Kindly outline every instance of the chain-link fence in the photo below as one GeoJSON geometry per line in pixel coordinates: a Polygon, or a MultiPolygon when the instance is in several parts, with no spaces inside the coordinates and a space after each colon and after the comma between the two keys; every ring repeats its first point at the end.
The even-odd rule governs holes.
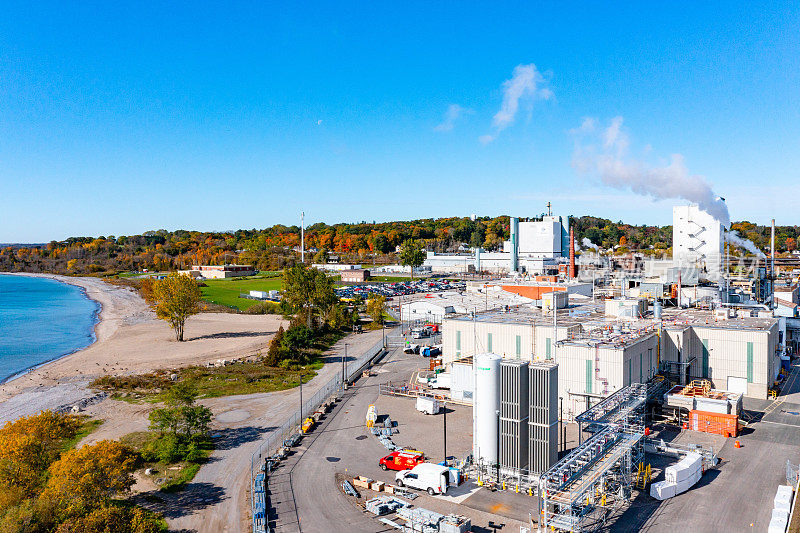
{"type": "MultiPolygon", "coordinates": [[[[253,533],[270,533],[268,506],[268,498],[259,496],[266,493],[267,479],[269,472],[264,472],[266,459],[279,450],[290,437],[298,434],[300,425],[303,419],[313,413],[328,399],[342,389],[342,374],[338,373],[311,396],[311,398],[303,402],[302,409],[297,411],[283,424],[278,428],[272,431],[253,454],[251,458],[251,506],[253,529],[253,533]]],[[[377,355],[384,349],[383,340],[381,340],[354,360],[345,362],[344,369],[345,379],[351,382],[351,376],[358,373],[366,363],[377,355]]]]}

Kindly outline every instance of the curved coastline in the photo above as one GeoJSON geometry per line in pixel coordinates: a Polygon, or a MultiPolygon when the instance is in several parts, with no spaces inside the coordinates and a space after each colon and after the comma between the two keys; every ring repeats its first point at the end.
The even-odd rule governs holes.
{"type": "Polygon", "coordinates": [[[68,285],[78,288],[83,297],[90,301],[94,304],[94,309],[92,313],[92,323],[91,342],[85,345],[43,361],[38,362],[4,377],[0,377],[0,385],[6,384],[29,373],[61,359],[86,349],[95,344],[98,340],[98,329],[103,319],[103,314],[104,306],[99,300],[90,296],[85,286],[78,283],[68,281],[69,277],[53,274],[49,274],[6,272],[0,272],[0,275],[10,275],[37,278],[43,278],[68,285]]]}

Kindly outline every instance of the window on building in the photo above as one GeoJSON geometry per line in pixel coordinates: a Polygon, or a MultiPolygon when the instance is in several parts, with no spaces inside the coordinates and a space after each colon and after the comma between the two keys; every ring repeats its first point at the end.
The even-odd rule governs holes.
{"type": "Polygon", "coordinates": [[[546,338],[546,359],[550,359],[552,358],[551,349],[551,338],[546,338]]]}
{"type": "Polygon", "coordinates": [[[489,333],[487,335],[487,350],[488,352],[492,352],[493,351],[492,342],[492,335],[493,334],[489,333]]]}
{"type": "Polygon", "coordinates": [[[707,378],[709,377],[709,343],[708,339],[702,339],[702,377],[707,378]]]}
{"type": "MultiPolygon", "coordinates": [[[[461,331],[456,330],[456,351],[460,353],[461,347],[461,331]]],[[[457,353],[457,355],[461,355],[459,354],[457,353]]]]}
{"type": "Polygon", "coordinates": [[[516,343],[515,350],[516,358],[519,359],[521,358],[521,345],[522,345],[521,341],[521,337],[520,335],[516,335],[516,340],[515,338],[516,343]]]}
{"type": "Polygon", "coordinates": [[[747,342],[747,382],[752,384],[753,380],[753,342],[747,342]]]}
{"type": "Polygon", "coordinates": [[[655,374],[656,370],[654,367],[653,354],[653,350],[651,347],[648,351],[649,373],[649,377],[651,377],[655,374]]]}
{"type": "Polygon", "coordinates": [[[625,385],[630,385],[632,382],[632,359],[627,360],[628,366],[628,383],[625,385]]]}
{"type": "Polygon", "coordinates": [[[593,393],[593,361],[589,359],[585,361],[586,367],[586,385],[585,392],[589,394],[593,393]]]}

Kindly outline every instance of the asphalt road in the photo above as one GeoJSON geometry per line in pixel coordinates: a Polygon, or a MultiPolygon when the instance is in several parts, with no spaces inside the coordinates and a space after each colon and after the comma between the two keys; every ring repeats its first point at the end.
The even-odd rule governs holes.
{"type": "MultiPolygon", "coordinates": [[[[337,478],[361,475],[394,484],[395,471],[381,471],[377,460],[388,452],[365,426],[365,415],[368,405],[375,404],[380,415],[389,414],[398,424],[399,434],[392,436],[397,445],[419,448],[433,461],[442,460],[442,415],[427,416],[415,411],[413,399],[378,396],[378,384],[407,379],[428,361],[417,355],[407,355],[395,349],[374,369],[375,375],[361,379],[347,392],[342,401],[269,478],[269,486],[272,510],[272,524],[279,533],[299,533],[378,532],[392,530],[355,506],[354,500],[340,492],[337,478]]],[[[518,531],[536,500],[509,492],[502,496],[468,484],[457,488],[449,495],[432,497],[422,493],[412,502],[415,506],[430,509],[443,514],[456,513],[472,518],[474,531],[488,531],[489,522],[505,525],[500,531],[518,531]]],[[[472,416],[470,407],[454,406],[448,417],[448,455],[463,456],[471,448],[472,416]]]]}
{"type": "MultiPolygon", "coordinates": [[[[249,532],[251,528],[248,497],[251,456],[269,432],[281,426],[297,411],[299,404],[298,388],[285,391],[210,399],[201,402],[215,412],[215,418],[212,427],[216,434],[216,447],[210,458],[184,490],[171,495],[158,495],[165,501],[146,504],[163,513],[172,531],[227,533],[249,532]]],[[[381,340],[381,330],[346,337],[334,346],[327,357],[331,362],[325,365],[311,381],[303,386],[303,397],[308,399],[340,371],[339,358],[347,342],[348,356],[364,353],[381,340]]]]}

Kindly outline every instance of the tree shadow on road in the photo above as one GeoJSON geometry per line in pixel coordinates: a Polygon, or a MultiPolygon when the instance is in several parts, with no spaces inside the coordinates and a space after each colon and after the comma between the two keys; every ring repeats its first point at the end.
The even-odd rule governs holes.
{"type": "Polygon", "coordinates": [[[165,493],[158,491],[153,491],[140,494],[135,498],[138,503],[146,508],[159,513],[169,520],[192,514],[197,511],[218,503],[226,498],[224,489],[220,486],[205,482],[189,482],[182,491],[171,493],[165,493]]]}
{"type": "Polygon", "coordinates": [[[220,430],[216,432],[213,440],[215,450],[229,450],[240,446],[246,443],[262,439],[264,435],[279,428],[275,426],[260,427],[252,426],[246,426],[238,428],[228,428],[220,430]]]}

